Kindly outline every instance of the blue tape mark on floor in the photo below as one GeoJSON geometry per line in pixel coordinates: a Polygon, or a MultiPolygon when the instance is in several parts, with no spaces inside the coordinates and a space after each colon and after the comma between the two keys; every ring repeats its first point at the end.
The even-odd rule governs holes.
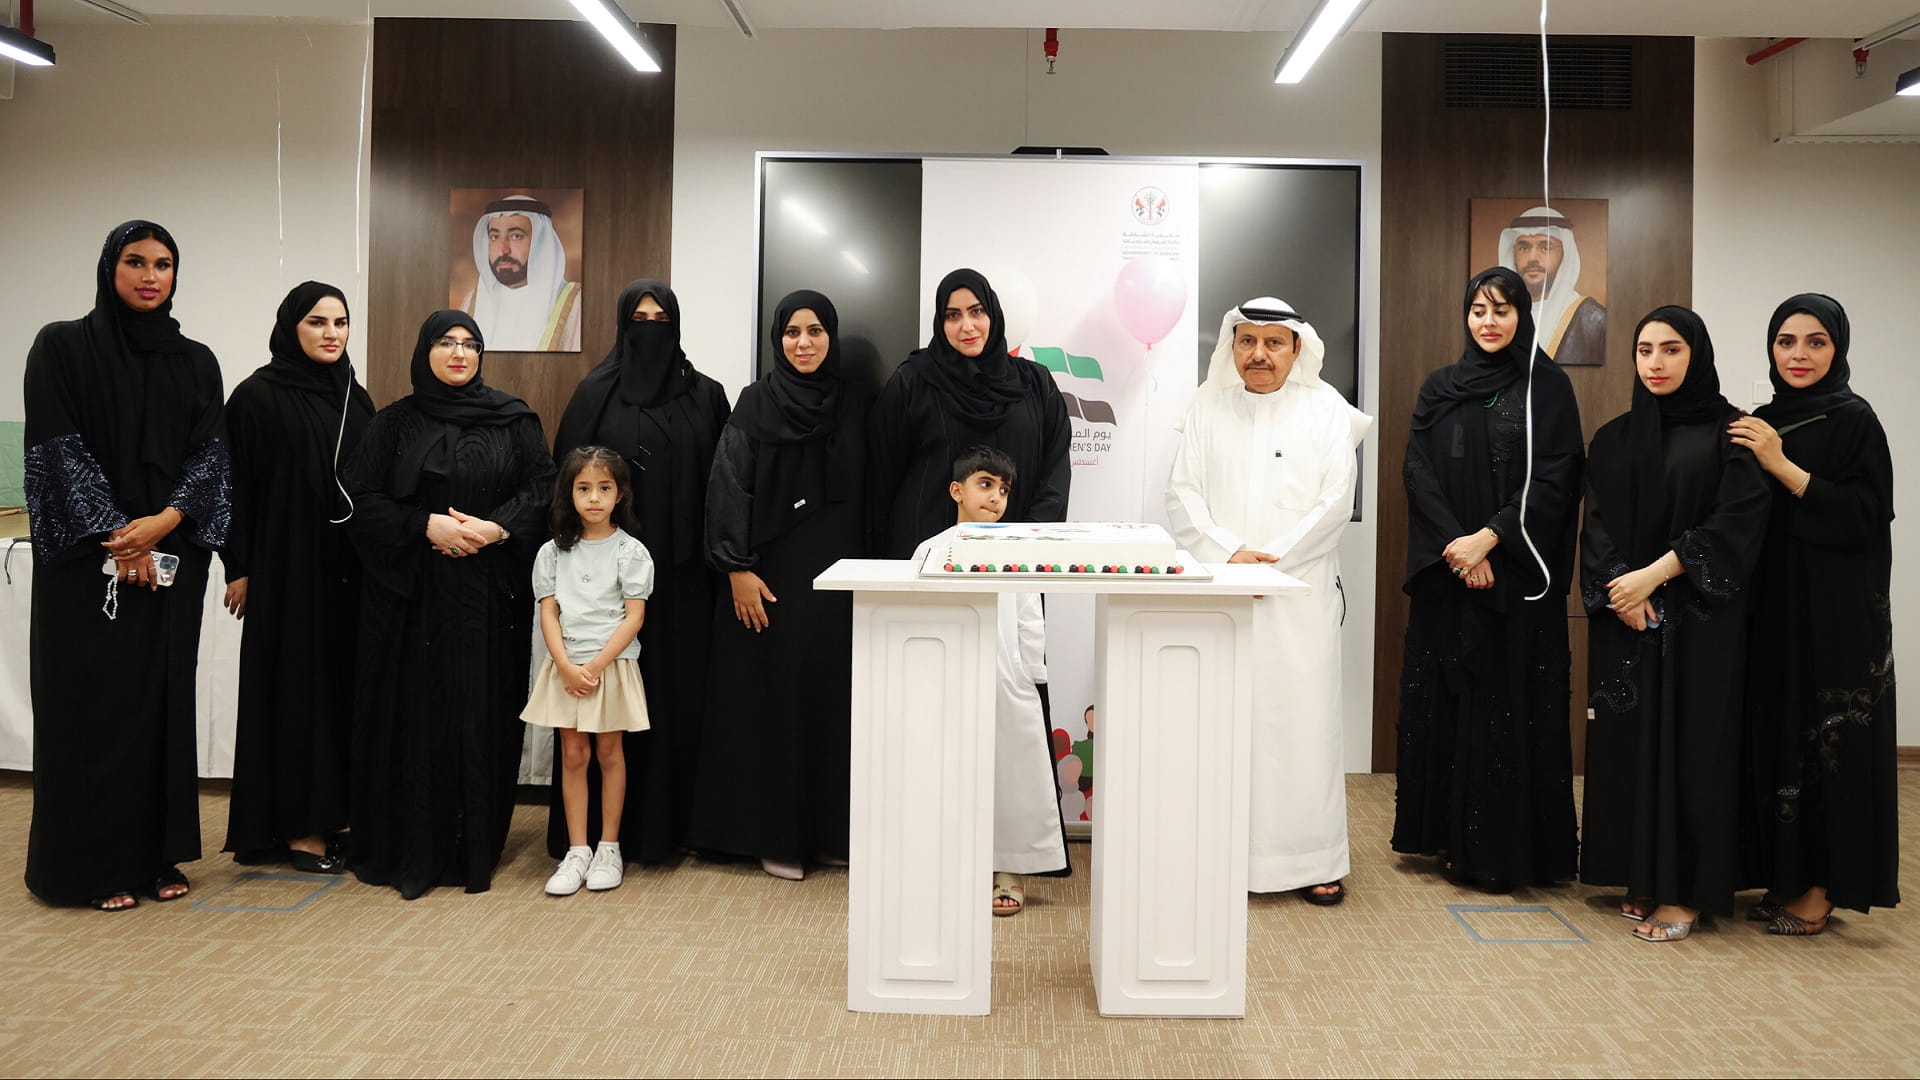
{"type": "Polygon", "coordinates": [[[1531,944],[1544,945],[1567,944],[1590,944],[1590,940],[1556,911],[1547,905],[1496,905],[1451,904],[1445,906],[1476,943],[1491,944],[1531,944]],[[1562,938],[1500,938],[1483,936],[1464,915],[1468,913],[1520,914],[1547,914],[1565,928],[1569,936],[1562,938]]]}
{"type": "Polygon", "coordinates": [[[193,910],[264,913],[288,913],[298,911],[340,883],[344,878],[336,875],[315,875],[292,873],[256,871],[243,874],[226,886],[192,905],[193,910]],[[278,881],[310,883],[316,887],[298,902],[286,907],[267,907],[223,905],[214,902],[220,896],[237,886],[250,881],[278,881]]]}

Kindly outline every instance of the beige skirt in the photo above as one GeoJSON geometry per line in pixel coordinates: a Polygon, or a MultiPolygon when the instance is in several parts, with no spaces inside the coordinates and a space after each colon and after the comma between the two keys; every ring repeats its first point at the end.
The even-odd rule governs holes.
{"type": "Polygon", "coordinates": [[[650,724],[641,673],[634,659],[619,659],[603,672],[599,686],[585,697],[575,697],[569,694],[551,658],[543,658],[534,681],[529,702],[519,717],[528,724],[593,733],[649,730],[650,724]]]}

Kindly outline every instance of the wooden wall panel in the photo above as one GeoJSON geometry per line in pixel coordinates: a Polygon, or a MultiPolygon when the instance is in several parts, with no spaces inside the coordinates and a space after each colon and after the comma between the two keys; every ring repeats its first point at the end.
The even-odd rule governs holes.
{"type": "MultiPolygon", "coordinates": [[[[1469,201],[1475,197],[1536,197],[1541,191],[1540,152],[1544,113],[1537,109],[1447,108],[1442,102],[1442,54],[1448,41],[1532,41],[1528,38],[1387,34],[1383,46],[1380,464],[1377,618],[1372,762],[1376,771],[1394,770],[1407,597],[1397,586],[1404,578],[1407,508],[1399,481],[1415,398],[1427,373],[1457,357],[1466,342],[1460,295],[1471,272],[1468,262],[1469,201]]],[[[1610,200],[1609,338],[1605,365],[1567,368],[1578,395],[1586,436],[1629,406],[1632,385],[1631,332],[1640,315],[1664,303],[1690,303],[1692,254],[1693,42],[1684,38],[1593,38],[1580,41],[1632,45],[1634,106],[1623,110],[1555,110],[1552,120],[1552,195],[1557,198],[1600,198],[1610,200]]],[[[1585,627],[1574,626],[1576,768],[1584,746],[1585,627]]],[[[1583,619],[1577,604],[1569,604],[1570,617],[1583,619]]]]}
{"type": "Polygon", "coordinates": [[[670,248],[675,32],[672,26],[646,25],[649,44],[665,70],[657,74],[636,74],[584,22],[381,18],[375,22],[372,85],[370,290],[364,344],[359,344],[370,392],[383,405],[409,392],[408,364],[418,327],[426,315],[447,305],[448,199],[452,187],[583,187],[582,350],[577,354],[488,353],[482,371],[488,384],[527,399],[551,434],[579,378],[609,351],[614,337],[613,301],[627,282],[638,277],[668,278],[670,248]]]}

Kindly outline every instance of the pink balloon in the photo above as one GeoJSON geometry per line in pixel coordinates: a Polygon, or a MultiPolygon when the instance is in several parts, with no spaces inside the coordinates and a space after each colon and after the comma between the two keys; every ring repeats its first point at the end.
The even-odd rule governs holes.
{"type": "Polygon", "coordinates": [[[1187,300],[1186,281],[1178,264],[1162,257],[1144,256],[1125,261],[1113,286],[1116,310],[1122,326],[1138,341],[1149,347],[1163,339],[1179,321],[1187,300]]]}

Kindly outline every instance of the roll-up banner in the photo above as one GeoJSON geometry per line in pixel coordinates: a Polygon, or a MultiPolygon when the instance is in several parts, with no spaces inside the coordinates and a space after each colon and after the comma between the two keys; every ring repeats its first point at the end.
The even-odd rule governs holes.
{"type": "MultiPolygon", "coordinates": [[[[1162,498],[1177,443],[1176,427],[1196,386],[1199,211],[1198,165],[1088,160],[930,159],[922,163],[921,326],[931,325],[935,286],[952,269],[969,265],[985,275],[1002,301],[1009,348],[1051,371],[1072,416],[1071,520],[1167,522],[1162,498]]],[[[1093,775],[1094,597],[1057,595],[1046,597],[1047,659],[1055,763],[1064,820],[1091,822],[1098,778],[1093,775]]]]}

